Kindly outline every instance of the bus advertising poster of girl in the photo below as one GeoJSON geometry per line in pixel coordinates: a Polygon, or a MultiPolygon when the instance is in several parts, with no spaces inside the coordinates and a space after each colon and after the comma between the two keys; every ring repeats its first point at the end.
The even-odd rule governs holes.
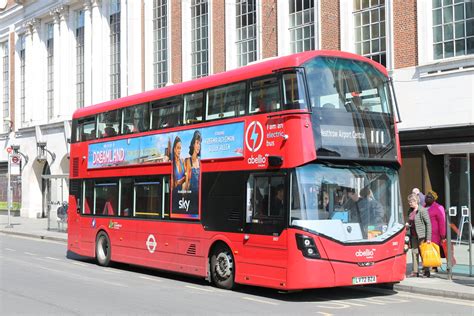
{"type": "Polygon", "coordinates": [[[202,137],[200,131],[195,131],[187,131],[180,133],[174,139],[171,152],[172,158],[172,176],[171,185],[172,189],[171,200],[171,217],[180,218],[199,218],[199,197],[200,169],[200,158],[202,137]],[[189,144],[189,157],[183,148],[188,147],[183,144],[189,144]]]}

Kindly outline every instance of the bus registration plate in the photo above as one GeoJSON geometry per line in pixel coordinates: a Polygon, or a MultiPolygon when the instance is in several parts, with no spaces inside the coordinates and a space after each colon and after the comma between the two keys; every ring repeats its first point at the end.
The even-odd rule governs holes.
{"type": "Polygon", "coordinates": [[[352,284],[356,285],[361,284],[367,284],[376,283],[376,276],[365,276],[363,277],[353,277],[352,280],[352,284]]]}

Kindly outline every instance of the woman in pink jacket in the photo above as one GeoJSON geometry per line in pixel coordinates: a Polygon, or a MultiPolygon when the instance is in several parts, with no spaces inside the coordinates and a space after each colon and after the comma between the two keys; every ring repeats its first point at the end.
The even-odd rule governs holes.
{"type": "MultiPolygon", "coordinates": [[[[441,240],[446,239],[446,217],[444,207],[436,202],[438,196],[436,192],[431,190],[426,194],[425,199],[425,205],[428,209],[428,211],[431,223],[432,233],[431,241],[437,244],[441,250],[441,240]]],[[[437,270],[435,267],[435,271],[437,270]]]]}

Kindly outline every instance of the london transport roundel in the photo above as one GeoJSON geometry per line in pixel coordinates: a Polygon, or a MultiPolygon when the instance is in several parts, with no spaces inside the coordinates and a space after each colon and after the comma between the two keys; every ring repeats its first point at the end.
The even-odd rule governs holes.
{"type": "Polygon", "coordinates": [[[146,244],[147,247],[149,252],[152,253],[154,253],[155,250],[157,245],[156,240],[154,236],[155,235],[150,234],[147,239],[146,244]]]}
{"type": "Polygon", "coordinates": [[[260,122],[258,121],[252,121],[248,126],[245,133],[245,141],[247,149],[251,152],[257,152],[260,148],[262,146],[263,140],[263,128],[260,122]]]}

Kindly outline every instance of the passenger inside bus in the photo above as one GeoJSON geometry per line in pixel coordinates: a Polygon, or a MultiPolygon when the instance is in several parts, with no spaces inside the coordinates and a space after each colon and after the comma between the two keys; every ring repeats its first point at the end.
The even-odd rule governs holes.
{"type": "Polygon", "coordinates": [[[83,140],[91,140],[96,138],[96,129],[94,129],[89,132],[91,133],[84,133],[85,139],[83,140]]]}
{"type": "Polygon", "coordinates": [[[273,216],[281,216],[284,214],[285,200],[285,194],[284,185],[282,184],[278,184],[274,189],[272,201],[270,205],[270,215],[273,216]]]}
{"type": "Polygon", "coordinates": [[[103,136],[109,137],[112,136],[116,136],[117,134],[116,130],[115,129],[112,124],[108,123],[105,128],[104,131],[103,136]]]}

